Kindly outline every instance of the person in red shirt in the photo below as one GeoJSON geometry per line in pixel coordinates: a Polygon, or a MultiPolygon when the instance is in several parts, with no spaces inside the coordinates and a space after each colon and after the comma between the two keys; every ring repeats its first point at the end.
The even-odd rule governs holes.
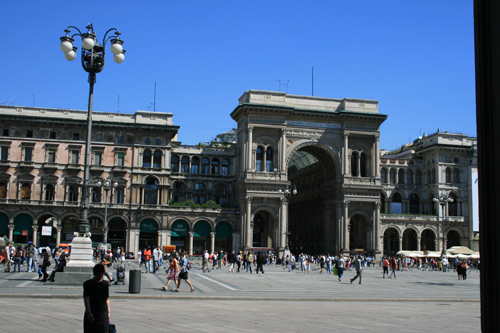
{"type": "Polygon", "coordinates": [[[392,278],[392,275],[394,275],[394,279],[396,279],[396,270],[398,267],[397,262],[395,257],[392,257],[390,264],[391,270],[391,276],[390,274],[389,278],[392,278]]]}
{"type": "Polygon", "coordinates": [[[388,268],[389,266],[389,262],[387,258],[383,258],[383,278],[385,278],[385,275],[386,273],[389,278],[388,268]]]}
{"type": "Polygon", "coordinates": [[[144,256],[146,269],[146,273],[151,272],[152,272],[151,265],[151,249],[149,245],[146,250],[145,249],[143,254],[144,256]]]}

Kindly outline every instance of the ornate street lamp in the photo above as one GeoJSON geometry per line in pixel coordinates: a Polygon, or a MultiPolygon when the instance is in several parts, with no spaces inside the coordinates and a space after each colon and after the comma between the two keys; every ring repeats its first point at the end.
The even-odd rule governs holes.
{"type": "Polygon", "coordinates": [[[105,201],[105,214],[104,223],[103,244],[107,244],[107,238],[109,229],[108,222],[107,213],[108,193],[111,188],[111,187],[116,188],[117,188],[118,184],[119,183],[115,181],[111,182],[108,180],[106,180],[103,185],[103,189],[104,189],[106,194],[105,201]]]}
{"type": "Polygon", "coordinates": [[[433,201],[440,204],[442,209],[442,252],[441,256],[443,257],[446,256],[446,247],[445,243],[446,239],[444,223],[445,223],[445,207],[449,202],[453,202],[453,198],[451,198],[444,194],[439,196],[439,198],[433,198],[433,201]]]}
{"type": "Polygon", "coordinates": [[[287,187],[283,190],[280,189],[279,192],[283,194],[285,199],[286,199],[287,205],[287,209],[286,230],[286,245],[285,250],[288,255],[289,251],[289,201],[292,195],[296,195],[297,194],[297,190],[295,185],[287,185],[287,187]]]}
{"type": "MultiPolygon", "coordinates": [[[[89,203],[89,187],[96,186],[96,184],[89,184],[90,156],[90,150],[92,130],[92,116],[93,90],[96,79],[96,74],[103,70],[105,62],[105,49],[107,41],[111,41],[111,51],[114,55],[113,58],[116,63],[122,63],[125,59],[123,46],[123,40],[120,39],[120,32],[115,28],[110,29],[105,33],[101,46],[97,39],[91,23],[87,26],[87,32],[82,33],[79,29],[73,26],[69,26],[65,31],[66,35],[60,38],[61,42],[60,48],[65,54],[65,58],[69,61],[75,60],[77,48],[73,44],[75,35],[81,37],[82,41],[81,61],[83,69],[89,73],[88,80],[90,86],[87,121],[87,133],[85,147],[84,172],[84,178],[82,186],[82,194],[81,205],[82,211],[77,233],[74,233],[76,237],[90,238],[90,226],[88,218],[89,203]],[[76,30],[77,32],[70,36],[71,30],[76,30]],[[114,35],[107,35],[114,30],[114,35]]],[[[92,254],[90,247],[90,255],[90,259],[92,254]]],[[[84,266],[89,266],[87,262],[84,266]]],[[[74,246],[72,252],[74,254],[74,246]]]]}

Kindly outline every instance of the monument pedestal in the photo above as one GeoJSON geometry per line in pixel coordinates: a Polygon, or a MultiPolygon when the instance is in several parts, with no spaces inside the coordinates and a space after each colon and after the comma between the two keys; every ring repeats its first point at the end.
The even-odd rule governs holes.
{"type": "Polygon", "coordinates": [[[78,236],[73,239],[71,246],[71,251],[70,256],[67,260],[67,263],[64,272],[58,272],[55,276],[55,282],[49,284],[64,285],[82,285],[87,280],[91,279],[93,276],[93,268],[96,264],[92,259],[92,243],[90,237],[78,236]]]}

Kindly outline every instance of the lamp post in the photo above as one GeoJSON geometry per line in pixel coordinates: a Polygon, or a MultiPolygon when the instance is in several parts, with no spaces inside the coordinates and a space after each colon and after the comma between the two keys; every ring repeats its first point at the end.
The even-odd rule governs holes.
{"type": "Polygon", "coordinates": [[[439,198],[433,198],[433,201],[440,204],[442,211],[442,252],[441,256],[444,257],[446,254],[446,249],[445,240],[446,242],[445,230],[444,226],[445,220],[444,213],[445,215],[445,207],[449,202],[453,202],[453,198],[451,198],[444,194],[439,196],[439,198]]]}
{"type": "MultiPolygon", "coordinates": [[[[92,116],[93,94],[94,85],[96,81],[96,74],[103,70],[105,62],[105,47],[107,42],[111,41],[111,51],[114,55],[113,58],[116,63],[122,63],[125,59],[123,46],[123,40],[120,39],[120,32],[115,28],[110,29],[106,32],[102,41],[102,46],[98,41],[92,25],[90,22],[87,27],[87,32],[83,32],[73,26],[69,26],[65,31],[66,35],[60,38],[61,42],[60,48],[65,53],[65,57],[68,61],[72,61],[76,59],[76,55],[77,47],[73,46],[75,36],[81,37],[82,41],[81,61],[83,69],[88,73],[89,91],[89,96],[87,122],[87,132],[85,146],[84,173],[84,179],[82,185],[82,189],[81,206],[82,210],[77,233],[75,233],[76,238],[89,238],[84,242],[89,244],[90,232],[90,226],[88,218],[88,212],[90,204],[89,197],[89,187],[94,184],[89,184],[90,156],[90,150],[92,130],[92,116]],[[114,35],[107,35],[114,30],[114,35]],[[74,34],[69,36],[73,29],[74,34]]],[[[90,244],[90,259],[92,254],[90,244]]],[[[89,266],[87,262],[84,266],[89,266]]]]}
{"type": "Polygon", "coordinates": [[[106,194],[105,201],[105,211],[104,224],[103,243],[105,244],[107,243],[107,239],[109,227],[108,226],[107,209],[108,197],[108,193],[111,188],[111,187],[116,188],[119,184],[115,181],[111,182],[107,179],[103,184],[103,190],[104,188],[106,194]]]}
{"type": "Polygon", "coordinates": [[[286,229],[286,242],[285,251],[287,255],[289,252],[289,238],[288,240],[289,234],[289,201],[292,195],[296,195],[297,194],[297,190],[295,185],[287,185],[287,187],[283,190],[280,189],[279,192],[283,194],[286,200],[287,204],[287,208],[286,229]]]}
{"type": "Polygon", "coordinates": [[[75,60],[77,47],[73,46],[74,37],[79,35],[82,39],[82,45],[81,60],[83,69],[89,73],[88,80],[90,86],[87,121],[87,132],[85,148],[84,171],[84,177],[82,198],[81,202],[82,212],[78,230],[80,235],[86,235],[90,236],[90,227],[88,219],[89,199],[89,175],[90,149],[92,129],[92,116],[93,90],[96,79],[96,74],[103,70],[105,62],[105,47],[107,42],[111,40],[111,51],[114,55],[113,60],[118,63],[122,63],[124,60],[123,40],[120,39],[120,32],[115,28],[109,29],[104,36],[102,45],[98,43],[92,24],[87,25],[88,32],[83,33],[77,28],[73,26],[69,26],[65,31],[66,35],[60,38],[61,42],[60,48],[65,54],[65,58],[69,61],[75,60]],[[71,28],[79,32],[70,36],[71,28]],[[107,36],[112,31],[114,31],[114,36],[107,36]]]}

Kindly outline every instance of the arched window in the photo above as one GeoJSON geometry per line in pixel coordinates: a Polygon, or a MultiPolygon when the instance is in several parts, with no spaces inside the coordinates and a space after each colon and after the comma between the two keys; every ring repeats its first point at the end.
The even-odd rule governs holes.
{"type": "Polygon", "coordinates": [[[124,188],[120,186],[114,189],[114,203],[120,204],[124,203],[124,188]]]}
{"type": "Polygon", "coordinates": [[[173,155],[171,158],[171,172],[179,172],[179,157],[177,155],[173,155]]]}
{"type": "Polygon", "coordinates": [[[204,159],[203,157],[201,164],[201,168],[202,174],[208,175],[210,170],[210,164],[209,159],[205,157],[204,159]]]}
{"type": "Polygon", "coordinates": [[[457,183],[456,184],[460,183],[459,173],[459,169],[458,168],[454,168],[456,169],[453,169],[453,183],[457,183]]]}
{"type": "Polygon", "coordinates": [[[395,184],[396,172],[394,169],[391,169],[390,172],[390,184],[395,184]]]}
{"type": "Polygon", "coordinates": [[[21,189],[21,199],[24,200],[29,200],[31,197],[31,184],[29,183],[23,183],[21,189]]]}
{"type": "Polygon", "coordinates": [[[206,201],[206,194],[205,185],[202,183],[196,183],[194,187],[193,194],[193,201],[197,204],[203,205],[206,201]]]}
{"type": "Polygon", "coordinates": [[[388,183],[387,182],[387,169],[383,168],[385,169],[382,169],[381,176],[381,182],[384,184],[388,183]]]}
{"type": "Polygon", "coordinates": [[[419,209],[420,203],[420,201],[419,196],[414,193],[410,195],[409,209],[409,213],[412,214],[419,214],[420,212],[420,207],[419,209]]]}
{"type": "Polygon", "coordinates": [[[52,184],[46,184],[45,187],[45,200],[48,201],[53,201],[54,199],[55,190],[54,189],[54,185],[52,184]]]}
{"type": "Polygon", "coordinates": [[[3,181],[0,181],[0,199],[6,199],[7,197],[7,183],[3,181]]]}
{"type": "Polygon", "coordinates": [[[446,171],[446,183],[451,183],[452,176],[452,172],[451,168],[447,168],[446,171]]]}
{"type": "Polygon", "coordinates": [[[391,209],[391,214],[402,214],[403,212],[402,202],[402,198],[400,194],[399,193],[395,193],[392,198],[391,209]]]}
{"type": "Polygon", "coordinates": [[[221,168],[221,175],[229,175],[230,173],[230,164],[228,159],[222,159],[221,168]]]}
{"type": "Polygon", "coordinates": [[[162,140],[158,138],[156,139],[155,140],[155,145],[159,146],[160,145],[162,144],[162,140]]]}
{"type": "Polygon", "coordinates": [[[211,164],[211,174],[213,175],[217,175],[219,174],[219,170],[220,166],[219,159],[217,158],[213,158],[211,164]]]}
{"type": "Polygon", "coordinates": [[[217,184],[215,185],[214,194],[214,201],[218,204],[222,206],[227,203],[227,198],[225,186],[224,186],[221,184],[217,184]]]}
{"type": "Polygon", "coordinates": [[[400,169],[398,172],[398,184],[404,184],[405,182],[405,171],[404,169],[400,169]]]}
{"type": "Polygon", "coordinates": [[[78,200],[78,187],[74,185],[70,185],[68,189],[68,201],[73,202],[77,202],[78,200]]]}
{"type": "Polygon", "coordinates": [[[101,201],[101,188],[99,187],[92,187],[91,190],[91,199],[93,203],[100,203],[101,201]]]}
{"type": "Polygon", "coordinates": [[[406,184],[411,185],[413,185],[413,171],[411,170],[407,170],[406,179],[406,184]]]}
{"type": "Polygon", "coordinates": [[[181,159],[181,172],[184,173],[188,173],[189,171],[189,157],[187,156],[183,156],[181,159]]]}
{"type": "Polygon", "coordinates": [[[273,170],[273,149],[270,147],[268,147],[266,151],[266,172],[272,172],[273,170]]]}
{"type": "Polygon", "coordinates": [[[193,157],[191,163],[191,174],[198,174],[199,172],[200,165],[200,161],[198,157],[193,157]]]}
{"type": "Polygon", "coordinates": [[[144,204],[149,205],[157,205],[158,203],[158,180],[155,178],[150,176],[146,178],[144,190],[144,204]]]}
{"type": "Polygon", "coordinates": [[[145,143],[146,145],[150,145],[152,141],[151,140],[148,136],[145,140],[145,143]]]}
{"type": "Polygon", "coordinates": [[[152,155],[151,150],[147,149],[145,149],[143,153],[143,167],[148,168],[152,167],[151,166],[151,159],[152,155]]]}
{"type": "Polygon", "coordinates": [[[416,185],[422,185],[422,175],[420,170],[417,170],[415,174],[415,181],[416,185]]]}
{"type": "Polygon", "coordinates": [[[263,171],[263,166],[264,158],[263,151],[262,147],[258,146],[256,152],[256,171],[263,171]]]}
{"type": "Polygon", "coordinates": [[[351,175],[354,176],[358,176],[358,154],[357,152],[353,152],[351,156],[351,175]]]}
{"type": "Polygon", "coordinates": [[[160,150],[156,150],[154,151],[153,160],[153,168],[161,168],[161,164],[162,154],[160,150]]]}
{"type": "Polygon", "coordinates": [[[186,189],[186,188],[183,182],[178,181],[174,183],[174,186],[172,194],[173,196],[173,202],[177,202],[181,203],[185,201],[186,189]]]}
{"type": "Polygon", "coordinates": [[[459,216],[458,207],[458,197],[453,193],[452,192],[449,196],[449,197],[454,200],[452,202],[448,202],[448,216],[459,216]]]}
{"type": "Polygon", "coordinates": [[[363,151],[360,156],[360,175],[361,177],[365,177],[367,176],[366,163],[366,155],[363,151]]]}

